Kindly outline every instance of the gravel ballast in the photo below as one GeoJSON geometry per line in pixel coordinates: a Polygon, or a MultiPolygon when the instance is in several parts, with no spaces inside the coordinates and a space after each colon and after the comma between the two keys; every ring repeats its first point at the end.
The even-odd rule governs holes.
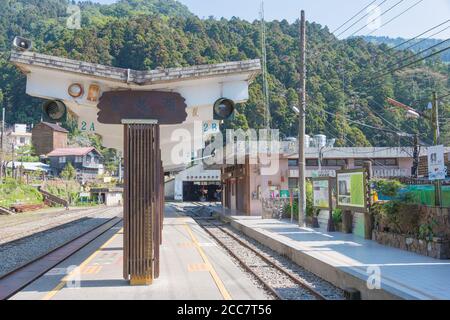
{"type": "Polygon", "coordinates": [[[83,212],[77,211],[72,216],[68,215],[65,219],[61,219],[57,221],[52,221],[51,228],[48,228],[49,224],[44,221],[35,221],[32,234],[0,245],[0,278],[6,274],[63,245],[106,222],[110,219],[122,215],[122,207],[103,208],[90,209],[83,212]]]}

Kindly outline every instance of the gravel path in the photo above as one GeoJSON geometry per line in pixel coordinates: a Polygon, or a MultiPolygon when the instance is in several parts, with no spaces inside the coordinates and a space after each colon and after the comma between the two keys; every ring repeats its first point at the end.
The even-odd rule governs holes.
{"type": "MultiPolygon", "coordinates": [[[[59,220],[59,225],[55,226],[58,222],[53,220],[52,223],[38,222],[33,222],[33,225],[40,224],[42,229],[34,228],[34,234],[23,237],[20,239],[8,242],[0,245],[0,277],[64,244],[97,227],[108,220],[122,214],[122,207],[117,207],[107,208],[103,207],[94,209],[84,210],[77,212],[70,216],[71,222],[59,220]],[[49,228],[50,225],[54,226],[49,228]]],[[[21,224],[23,229],[26,226],[30,227],[29,222],[21,224]]]]}

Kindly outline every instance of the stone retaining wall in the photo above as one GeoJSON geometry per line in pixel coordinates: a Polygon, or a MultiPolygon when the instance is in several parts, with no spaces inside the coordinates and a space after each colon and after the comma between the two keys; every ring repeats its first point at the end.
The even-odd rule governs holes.
{"type": "Polygon", "coordinates": [[[436,238],[431,241],[426,241],[412,238],[407,236],[385,232],[373,231],[373,240],[383,245],[398,248],[403,250],[412,252],[437,259],[450,259],[450,241],[440,238],[436,238]]]}
{"type": "Polygon", "coordinates": [[[450,240],[450,208],[440,208],[436,207],[420,206],[421,214],[420,224],[428,223],[432,223],[433,234],[437,237],[444,238],[442,239],[450,240]]]}

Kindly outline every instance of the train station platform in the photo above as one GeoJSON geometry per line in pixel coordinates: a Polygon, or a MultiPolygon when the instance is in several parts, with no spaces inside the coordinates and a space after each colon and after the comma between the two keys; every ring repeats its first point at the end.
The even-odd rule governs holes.
{"type": "Polygon", "coordinates": [[[230,221],[231,225],[245,234],[287,257],[296,263],[342,289],[349,288],[355,288],[361,292],[362,299],[375,299],[450,300],[450,260],[438,260],[378,244],[374,241],[365,240],[352,234],[346,234],[338,232],[330,233],[320,229],[300,228],[289,221],[269,220],[264,220],[260,217],[235,216],[236,212],[218,207],[210,207],[225,220],[230,221]],[[372,289],[376,283],[378,273],[381,277],[381,289],[372,289]]]}
{"type": "Polygon", "coordinates": [[[163,238],[164,242],[161,248],[161,276],[150,286],[130,286],[128,281],[123,280],[122,276],[123,248],[123,230],[121,224],[114,227],[69,258],[23,289],[10,299],[17,300],[120,300],[267,300],[266,294],[227,256],[191,218],[181,215],[169,206],[166,206],[166,216],[164,225],[163,238]]]}

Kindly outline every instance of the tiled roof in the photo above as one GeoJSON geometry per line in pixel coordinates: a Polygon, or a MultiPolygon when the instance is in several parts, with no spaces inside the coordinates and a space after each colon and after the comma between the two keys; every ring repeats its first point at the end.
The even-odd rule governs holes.
{"type": "Polygon", "coordinates": [[[68,133],[68,129],[67,131],[66,129],[62,127],[57,124],[50,123],[46,122],[43,122],[41,123],[49,127],[53,130],[59,132],[68,133]]]}
{"type": "Polygon", "coordinates": [[[43,67],[56,70],[69,72],[129,83],[133,83],[137,85],[144,85],[164,83],[174,81],[190,80],[194,79],[230,75],[244,73],[249,73],[251,81],[261,72],[261,65],[260,60],[249,60],[197,66],[153,70],[149,71],[141,71],[129,69],[125,69],[73,60],[31,52],[19,52],[14,49],[11,53],[11,61],[17,65],[32,65],[38,67],[43,67]]]}
{"type": "Polygon", "coordinates": [[[51,152],[46,156],[50,157],[69,156],[83,156],[95,150],[98,153],[94,147],[84,147],[82,148],[64,148],[56,149],[51,152]]]}

